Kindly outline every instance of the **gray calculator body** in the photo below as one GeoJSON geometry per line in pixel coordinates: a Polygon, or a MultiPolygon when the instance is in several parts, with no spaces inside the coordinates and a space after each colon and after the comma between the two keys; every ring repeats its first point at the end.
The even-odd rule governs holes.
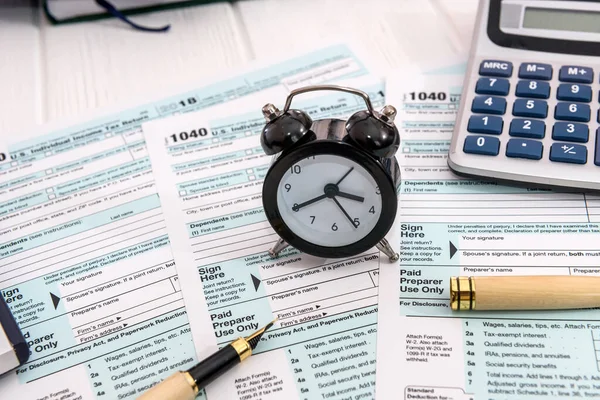
{"type": "Polygon", "coordinates": [[[587,191],[600,191],[600,146],[599,113],[600,97],[600,2],[582,1],[502,0],[481,0],[457,119],[449,151],[448,165],[457,175],[508,182],[518,182],[531,186],[587,191]]]}

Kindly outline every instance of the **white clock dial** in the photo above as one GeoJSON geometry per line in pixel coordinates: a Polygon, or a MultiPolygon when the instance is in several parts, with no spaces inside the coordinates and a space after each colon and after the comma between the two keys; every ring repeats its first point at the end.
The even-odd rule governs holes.
{"type": "Polygon", "coordinates": [[[280,181],[277,192],[277,202],[280,215],[287,226],[294,234],[313,244],[326,247],[339,247],[349,245],[362,239],[371,232],[379,220],[382,210],[382,200],[377,183],[371,174],[359,164],[347,158],[335,155],[322,154],[302,159],[287,170],[280,181]]]}

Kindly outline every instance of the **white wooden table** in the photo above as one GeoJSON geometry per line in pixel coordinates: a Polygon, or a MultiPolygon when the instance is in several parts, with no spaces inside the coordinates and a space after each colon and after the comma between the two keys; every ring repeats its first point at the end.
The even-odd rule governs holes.
{"type": "Polygon", "coordinates": [[[408,61],[419,63],[428,57],[426,48],[442,49],[449,56],[464,54],[468,51],[478,0],[254,0],[218,3],[131,17],[137,22],[153,26],[171,23],[171,30],[165,34],[139,32],[116,20],[111,20],[55,26],[50,24],[40,10],[28,7],[29,0],[0,0],[0,140],[43,123],[68,117],[75,117],[94,109],[125,102],[141,95],[223,74],[229,69],[243,66],[256,59],[279,59],[301,53],[334,41],[354,43],[367,50],[367,56],[385,71],[397,68],[408,61]]]}

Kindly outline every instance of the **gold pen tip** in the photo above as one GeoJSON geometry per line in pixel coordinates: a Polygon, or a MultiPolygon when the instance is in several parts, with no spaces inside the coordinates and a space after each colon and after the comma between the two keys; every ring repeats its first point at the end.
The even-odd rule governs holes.
{"type": "Polygon", "coordinates": [[[265,326],[244,339],[249,343],[253,351],[255,349],[264,333],[273,326],[278,319],[279,318],[275,318],[275,319],[265,326]]]}

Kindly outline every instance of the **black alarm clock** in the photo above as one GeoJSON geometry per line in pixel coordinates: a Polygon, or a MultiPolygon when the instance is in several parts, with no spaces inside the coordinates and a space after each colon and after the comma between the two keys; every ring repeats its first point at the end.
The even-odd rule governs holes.
{"type": "Polygon", "coordinates": [[[262,194],[263,207],[269,222],[280,238],[268,252],[275,258],[286,246],[292,246],[303,252],[317,257],[332,258],[348,257],[362,253],[375,246],[394,262],[399,258],[385,237],[392,226],[396,215],[400,180],[400,170],[395,155],[400,143],[399,132],[394,124],[395,108],[387,105],[380,112],[374,111],[368,95],[360,90],[332,85],[316,85],[293,90],[287,98],[284,109],[280,111],[272,104],[264,105],[262,112],[267,122],[261,133],[261,144],[266,155],[277,155],[264,180],[262,194]],[[289,108],[294,95],[319,90],[330,90],[347,92],[362,97],[366,104],[366,110],[358,111],[347,120],[333,119],[312,120],[306,112],[289,108]]]}

